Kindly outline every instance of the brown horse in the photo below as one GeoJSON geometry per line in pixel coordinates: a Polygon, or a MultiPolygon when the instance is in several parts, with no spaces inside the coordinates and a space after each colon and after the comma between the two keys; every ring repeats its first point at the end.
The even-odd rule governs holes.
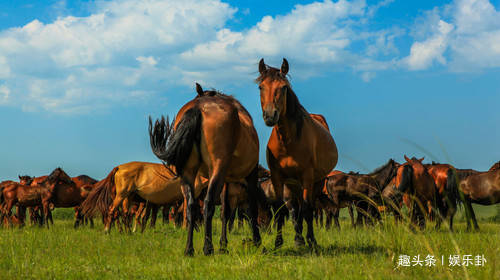
{"type": "Polygon", "coordinates": [[[73,178],[69,177],[61,168],[57,168],[40,184],[44,184],[48,189],[51,194],[50,202],[54,205],[55,208],[75,208],[75,221],[74,228],[78,227],[83,220],[83,217],[80,211],[80,205],[85,199],[92,187],[91,183],[96,181],[95,180],[85,175],[73,178]]]}
{"type": "MultiPolygon", "coordinates": [[[[106,178],[96,183],[93,189],[82,204],[82,212],[87,217],[92,217],[98,209],[104,218],[105,228],[105,232],[109,232],[112,224],[118,217],[117,213],[120,207],[122,208],[125,222],[128,230],[129,226],[129,209],[133,201],[141,200],[158,205],[173,203],[183,198],[180,186],[181,179],[170,169],[166,168],[161,164],[142,162],[130,162],[118,166],[113,169],[106,178]],[[134,198],[135,194],[139,198],[134,198]]],[[[198,195],[203,188],[197,188],[198,195]]]]}
{"type": "Polygon", "coordinates": [[[457,210],[457,204],[459,200],[459,194],[458,189],[457,176],[456,171],[454,167],[448,164],[438,164],[433,162],[431,165],[425,165],[429,174],[433,177],[436,186],[438,191],[439,197],[437,201],[437,205],[439,209],[440,214],[437,218],[436,228],[439,228],[441,224],[442,218],[449,218],[449,226],[450,230],[453,230],[453,218],[457,210]]]}
{"type": "Polygon", "coordinates": [[[418,159],[414,158],[410,159],[405,155],[404,157],[407,162],[403,164],[398,168],[395,187],[397,190],[395,193],[396,197],[401,197],[404,193],[408,194],[411,201],[410,211],[411,213],[410,217],[413,224],[423,229],[425,228],[425,219],[431,215],[432,211],[437,209],[436,204],[439,194],[437,191],[434,180],[422,163],[423,159],[418,159]]]}
{"type": "MultiPolygon", "coordinates": [[[[40,205],[36,207],[28,207],[30,218],[30,222],[33,226],[33,224],[39,224],[41,227],[43,224],[43,211],[40,205]]],[[[33,177],[26,175],[22,176],[18,176],[21,184],[29,186],[39,186],[47,177],[47,175],[42,176],[38,177],[33,177]]],[[[49,216],[47,221],[52,223],[53,225],[53,221],[52,217],[51,212],[49,212],[49,216]]]]}
{"type": "MultiPolygon", "coordinates": [[[[6,217],[11,224],[12,218],[11,211],[13,206],[18,206],[18,219],[21,225],[24,225],[24,220],[26,207],[34,207],[41,206],[43,209],[43,217],[46,221],[48,218],[50,210],[49,206],[51,195],[48,189],[44,186],[28,186],[12,181],[8,181],[0,183],[0,198],[2,217],[6,217]]],[[[49,223],[47,222],[47,227],[49,227],[49,223]]]]}
{"type": "MultiPolygon", "coordinates": [[[[174,165],[183,182],[183,190],[187,197],[188,235],[185,255],[193,255],[193,216],[195,201],[193,184],[198,173],[203,177],[210,179],[204,202],[204,219],[205,233],[204,252],[207,256],[213,253],[212,236],[212,219],[215,208],[214,202],[216,194],[222,191],[224,183],[241,183],[247,187],[250,217],[254,244],[259,245],[261,241],[259,230],[257,224],[257,170],[259,150],[258,136],[253,124],[252,118],[245,108],[233,97],[214,91],[204,91],[200,85],[196,84],[198,96],[186,104],[179,110],[173,125],[173,130],[167,123],[157,121],[154,130],[150,130],[151,145],[154,153],[158,158],[170,165],[174,165]]],[[[227,246],[224,229],[221,236],[221,251],[225,251],[227,246]]]]}
{"type": "MultiPolygon", "coordinates": [[[[471,203],[474,203],[484,205],[491,205],[500,203],[500,162],[496,162],[487,172],[468,172],[470,175],[459,181],[459,186],[460,194],[464,203],[467,222],[467,228],[469,231],[471,224],[471,219],[475,229],[479,231],[479,228],[471,203]]],[[[462,172],[458,171],[458,175],[462,172]]]]}
{"type": "MultiPolygon", "coordinates": [[[[302,221],[304,217],[307,224],[307,241],[310,246],[316,246],[313,228],[313,213],[316,198],[321,192],[320,181],[336,166],[338,158],[337,147],[327,127],[320,121],[310,115],[300,103],[286,76],[289,69],[288,61],[284,59],[280,70],[266,65],[262,58],[259,63],[260,76],[255,80],[259,85],[262,111],[265,124],[273,129],[267,145],[267,160],[271,173],[271,179],[279,199],[284,201],[292,216],[294,224],[296,246],[306,244],[302,235],[302,221]]],[[[275,243],[276,248],[283,244],[282,231],[282,222],[278,220],[278,232],[275,243]]]]}
{"type": "MultiPolygon", "coordinates": [[[[330,173],[326,179],[324,184],[327,194],[337,210],[343,207],[350,207],[354,204],[356,206],[358,214],[356,225],[362,225],[364,219],[367,224],[372,224],[373,219],[380,220],[380,214],[377,207],[383,203],[382,192],[384,188],[396,175],[399,164],[391,158],[387,163],[368,174],[351,173],[344,173],[339,171],[330,173]]],[[[334,211],[335,225],[339,228],[338,217],[338,211],[334,211]]],[[[352,217],[352,210],[349,210],[352,217]]]]}

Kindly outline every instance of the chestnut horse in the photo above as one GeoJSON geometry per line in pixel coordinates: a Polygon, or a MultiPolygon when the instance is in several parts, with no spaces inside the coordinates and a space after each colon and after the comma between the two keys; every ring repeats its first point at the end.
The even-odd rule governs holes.
{"type": "MultiPolygon", "coordinates": [[[[179,111],[173,124],[173,129],[164,124],[157,122],[154,131],[150,131],[151,144],[154,154],[165,163],[175,166],[178,173],[181,177],[183,190],[187,197],[188,234],[185,255],[193,255],[193,215],[195,203],[194,189],[193,184],[198,173],[203,177],[210,179],[204,202],[204,223],[205,229],[204,254],[209,255],[213,253],[212,234],[212,218],[214,214],[216,194],[222,191],[224,183],[241,183],[246,186],[250,211],[250,217],[254,244],[259,245],[261,241],[259,230],[257,224],[257,170],[259,151],[259,145],[258,136],[249,113],[235,98],[215,91],[204,91],[200,85],[196,83],[196,90],[199,95],[183,106],[179,111]]],[[[227,242],[221,234],[221,251],[226,251],[227,242]]]]}
{"type": "MultiPolygon", "coordinates": [[[[259,85],[261,104],[265,124],[273,129],[267,145],[267,160],[271,173],[271,179],[279,200],[283,200],[292,215],[295,232],[295,242],[298,246],[305,244],[302,234],[302,221],[304,217],[307,224],[307,239],[309,246],[316,246],[317,242],[314,236],[313,223],[313,211],[315,207],[315,199],[321,192],[320,181],[337,165],[338,155],[336,144],[327,127],[321,122],[311,116],[300,103],[286,76],[289,69],[288,61],[284,58],[281,69],[270,67],[261,59],[259,63],[260,76],[255,80],[259,85]]],[[[282,231],[282,223],[278,220],[278,232],[275,243],[276,248],[283,244],[282,231]]]]}
{"type": "MultiPolygon", "coordinates": [[[[106,234],[110,229],[112,224],[117,218],[117,213],[120,207],[122,208],[125,222],[127,230],[129,227],[129,210],[131,202],[141,200],[158,205],[171,204],[183,198],[181,187],[181,178],[176,176],[172,169],[166,168],[161,164],[156,163],[138,162],[129,162],[116,167],[110,172],[106,178],[95,184],[94,188],[82,204],[82,212],[87,217],[92,217],[98,211],[103,215],[106,234]],[[139,197],[136,200],[135,195],[139,197]]],[[[199,194],[203,188],[200,186],[194,189],[199,194]]]]}
{"type": "Polygon", "coordinates": [[[467,222],[467,228],[469,231],[471,224],[471,219],[475,229],[479,231],[479,228],[471,203],[474,203],[484,205],[491,205],[500,203],[500,162],[496,162],[487,172],[468,172],[471,174],[459,182],[460,194],[464,203],[467,222]]]}
{"type": "Polygon", "coordinates": [[[395,197],[401,197],[404,193],[408,194],[411,202],[410,210],[411,214],[410,217],[413,224],[420,227],[420,229],[425,229],[425,219],[431,215],[432,211],[437,209],[436,204],[439,195],[433,177],[428,172],[426,168],[422,163],[423,159],[416,159],[414,156],[411,160],[405,155],[404,157],[407,162],[403,164],[398,168],[395,188],[397,189],[395,193],[395,197]]]}
{"type": "MultiPolygon", "coordinates": [[[[13,206],[18,206],[18,216],[17,218],[22,225],[24,225],[24,220],[26,207],[35,207],[42,206],[43,210],[43,219],[47,220],[50,212],[49,203],[51,198],[51,194],[47,188],[43,185],[35,186],[28,186],[12,181],[8,181],[0,183],[0,200],[2,215],[2,221],[5,216],[11,224],[12,219],[11,212],[13,206]]],[[[46,221],[47,229],[50,224],[46,221]]]]}
{"type": "Polygon", "coordinates": [[[457,205],[459,201],[459,194],[458,189],[457,176],[456,171],[454,167],[448,164],[439,164],[434,162],[430,165],[425,165],[429,173],[433,178],[438,191],[439,197],[440,199],[437,200],[437,205],[439,209],[440,214],[437,218],[436,228],[439,228],[441,224],[443,218],[449,218],[449,226],[450,230],[453,230],[453,218],[457,210],[457,205]]]}
{"type": "MultiPolygon", "coordinates": [[[[36,207],[28,207],[30,216],[30,222],[32,225],[38,223],[41,227],[43,224],[43,210],[41,209],[41,205],[36,207]]],[[[18,176],[21,184],[31,186],[37,186],[41,184],[47,177],[47,175],[42,176],[38,177],[33,177],[26,175],[22,176],[18,176]]],[[[49,216],[47,222],[51,222],[51,224],[53,224],[53,220],[51,212],[49,210],[49,216]]]]}

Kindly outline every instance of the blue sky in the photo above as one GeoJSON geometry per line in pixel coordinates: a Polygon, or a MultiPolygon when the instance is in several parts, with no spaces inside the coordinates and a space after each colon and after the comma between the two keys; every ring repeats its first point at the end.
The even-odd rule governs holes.
{"type": "Polygon", "coordinates": [[[182,105],[194,97],[194,82],[235,95],[252,114],[261,142],[261,162],[265,163],[264,149],[271,130],[263,124],[257,87],[253,81],[257,74],[257,62],[262,56],[269,65],[279,66],[283,57],[289,60],[292,86],[307,110],[325,115],[340,152],[338,169],[367,172],[384,163],[391,157],[402,162],[404,154],[452,163],[461,168],[488,169],[500,156],[500,0],[412,1],[285,1],[247,1],[187,0],[157,1],[122,0],[115,1],[0,1],[0,180],[13,179],[19,174],[42,175],[61,165],[70,175],[86,174],[101,179],[116,165],[134,160],[158,162],[150,150],[147,132],[147,116],[173,115],[182,105]]]}

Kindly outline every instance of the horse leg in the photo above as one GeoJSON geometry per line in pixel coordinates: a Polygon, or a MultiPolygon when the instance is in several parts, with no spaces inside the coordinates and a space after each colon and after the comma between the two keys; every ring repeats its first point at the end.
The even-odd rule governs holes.
{"type": "MultiPolygon", "coordinates": [[[[116,194],[115,198],[113,201],[112,205],[108,211],[107,216],[108,216],[106,220],[105,227],[104,229],[105,233],[109,233],[111,225],[115,220],[118,220],[115,214],[121,204],[126,197],[121,192],[116,194]]],[[[118,224],[117,222],[117,226],[118,228],[118,224]]]]}
{"type": "Polygon", "coordinates": [[[220,197],[221,201],[221,207],[220,212],[222,225],[220,241],[220,247],[219,251],[222,253],[226,253],[228,252],[227,247],[228,240],[227,239],[227,229],[228,213],[230,212],[229,208],[228,189],[228,183],[226,183],[223,187],[220,197]]]}
{"type": "Polygon", "coordinates": [[[234,208],[236,209],[231,209],[231,213],[229,217],[228,224],[228,231],[231,232],[232,232],[234,224],[235,218],[236,218],[236,214],[238,210],[238,208],[234,208]]]}
{"type": "Polygon", "coordinates": [[[291,214],[295,232],[295,245],[299,247],[305,245],[305,241],[302,235],[303,227],[303,218],[302,216],[303,212],[301,208],[303,203],[296,198],[298,197],[302,200],[302,195],[294,195],[289,187],[290,186],[285,185],[284,188],[285,195],[284,196],[285,202],[291,214]]]}
{"type": "Polygon", "coordinates": [[[326,218],[325,223],[325,229],[328,230],[331,228],[331,222],[333,215],[333,211],[335,210],[331,209],[328,209],[325,214],[326,218]]]}
{"type": "Polygon", "coordinates": [[[159,209],[160,206],[156,205],[157,204],[152,204],[151,207],[151,221],[150,226],[151,228],[155,228],[157,217],[159,209]]]}
{"type": "Polygon", "coordinates": [[[210,178],[209,182],[206,196],[204,200],[204,212],[203,210],[204,219],[205,233],[204,246],[203,250],[205,255],[212,255],[214,250],[212,240],[212,220],[215,210],[215,203],[214,199],[217,191],[222,189],[224,182],[225,174],[225,170],[222,170],[220,162],[213,167],[213,171],[210,178]]]}
{"type": "MultiPolygon", "coordinates": [[[[186,202],[185,207],[186,218],[188,234],[185,251],[184,254],[187,256],[194,256],[193,239],[194,222],[195,201],[194,188],[191,183],[186,182],[184,181],[182,185],[183,193],[186,202]]],[[[194,182],[194,175],[192,181],[190,182],[194,182]]]]}
{"type": "Polygon", "coordinates": [[[339,230],[340,230],[339,215],[340,209],[339,207],[335,207],[332,214],[334,221],[335,227],[339,230]]]}
{"type": "Polygon", "coordinates": [[[253,242],[255,246],[260,246],[261,242],[261,238],[258,225],[258,201],[259,197],[257,192],[259,187],[258,182],[258,164],[246,178],[247,183],[247,187],[249,211],[250,224],[252,231],[252,236],[253,242]]]}

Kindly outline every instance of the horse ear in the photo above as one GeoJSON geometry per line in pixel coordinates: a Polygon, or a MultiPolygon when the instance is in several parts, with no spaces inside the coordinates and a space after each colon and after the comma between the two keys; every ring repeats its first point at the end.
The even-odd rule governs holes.
{"type": "Polygon", "coordinates": [[[289,66],[288,62],[284,57],[283,60],[282,65],[280,71],[283,75],[286,75],[287,74],[289,70],[289,66]]]}
{"type": "Polygon", "coordinates": [[[423,157],[420,159],[417,160],[422,163],[422,161],[423,161],[425,157],[423,157]]]}
{"type": "Polygon", "coordinates": [[[18,177],[21,181],[21,176],[19,175],[18,176],[18,177]]]}
{"type": "Polygon", "coordinates": [[[405,155],[404,154],[404,159],[408,162],[410,162],[410,159],[405,155]]]}
{"type": "Polygon", "coordinates": [[[196,91],[200,97],[203,96],[204,92],[200,84],[196,83],[196,91]]]}
{"type": "Polygon", "coordinates": [[[263,58],[261,58],[261,60],[259,62],[259,70],[260,74],[264,74],[262,73],[266,70],[266,66],[263,58]]]}

